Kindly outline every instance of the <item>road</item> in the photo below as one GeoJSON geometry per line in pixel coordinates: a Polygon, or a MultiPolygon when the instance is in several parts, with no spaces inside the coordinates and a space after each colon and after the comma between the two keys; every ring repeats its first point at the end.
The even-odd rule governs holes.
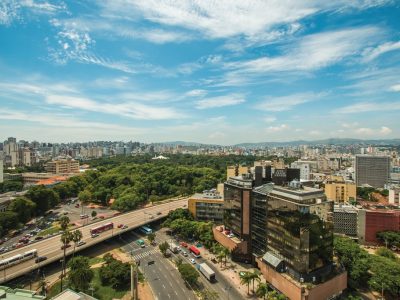
{"type": "MultiPolygon", "coordinates": [[[[99,243],[120,233],[128,231],[166,216],[170,210],[187,207],[187,199],[182,199],[137,210],[104,220],[98,223],[85,226],[79,228],[83,235],[82,241],[87,242],[83,246],[76,248],[76,252],[99,243]],[[110,222],[114,222],[114,229],[101,233],[97,238],[92,238],[90,234],[90,228],[104,224],[110,222]],[[120,224],[128,225],[128,229],[120,229],[116,227],[120,224]]],[[[6,253],[0,256],[1,260],[19,254],[23,253],[29,250],[36,249],[39,256],[46,256],[48,259],[36,265],[32,259],[6,269],[0,272],[0,283],[2,283],[22,275],[46,264],[60,260],[64,256],[61,247],[60,235],[55,236],[6,253]]],[[[73,253],[73,244],[67,251],[67,256],[73,253]]]]}
{"type": "MultiPolygon", "coordinates": [[[[211,262],[201,257],[199,258],[195,258],[196,264],[206,262],[216,274],[216,282],[210,283],[201,273],[199,279],[208,290],[213,291],[218,293],[219,299],[224,300],[243,300],[243,297],[219,271],[211,262]]],[[[157,233],[157,241],[165,241],[179,243],[171,237],[166,235],[162,230],[157,233]]],[[[173,254],[176,258],[180,258],[186,263],[192,264],[190,260],[194,257],[190,254],[186,257],[182,255],[182,251],[177,254],[173,254]]],[[[184,252],[190,253],[187,249],[181,247],[184,252]]]]}
{"type": "Polygon", "coordinates": [[[192,291],[185,284],[178,270],[172,266],[170,262],[164,257],[162,255],[158,249],[158,246],[147,245],[143,248],[142,248],[134,242],[141,237],[132,232],[131,234],[125,234],[123,239],[125,246],[121,247],[127,252],[132,253],[132,257],[136,262],[140,261],[140,269],[150,285],[156,299],[160,300],[169,299],[184,300],[186,299],[191,300],[195,300],[197,299],[192,291]],[[154,264],[148,265],[148,261],[154,261],[154,264]]]}

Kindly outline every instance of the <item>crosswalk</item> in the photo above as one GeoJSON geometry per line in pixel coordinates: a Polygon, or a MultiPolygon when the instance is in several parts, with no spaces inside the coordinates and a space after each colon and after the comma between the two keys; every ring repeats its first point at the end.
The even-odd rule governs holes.
{"type": "Polygon", "coordinates": [[[150,249],[140,253],[136,254],[133,255],[134,260],[136,260],[136,261],[144,258],[148,256],[153,255],[157,253],[159,253],[156,249],[152,248],[154,249],[150,249]]]}

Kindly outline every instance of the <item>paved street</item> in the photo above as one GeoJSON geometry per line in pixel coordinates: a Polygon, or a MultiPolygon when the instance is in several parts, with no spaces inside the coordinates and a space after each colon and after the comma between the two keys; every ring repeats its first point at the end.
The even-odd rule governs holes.
{"type": "MultiPolygon", "coordinates": [[[[201,273],[199,278],[206,288],[212,291],[217,292],[221,300],[241,300],[245,299],[242,296],[231,284],[219,271],[218,269],[214,267],[213,263],[204,259],[202,258],[195,258],[197,264],[205,262],[212,268],[216,275],[216,282],[210,283],[201,273]]],[[[165,235],[164,230],[160,230],[162,231],[157,232],[157,241],[171,241],[171,239],[174,241],[171,236],[165,235]]],[[[173,255],[177,258],[182,258],[185,263],[191,264],[190,259],[194,258],[192,255],[184,256],[180,253],[173,255]]],[[[184,251],[189,252],[187,249],[183,248],[184,251]]]]}
{"type": "Polygon", "coordinates": [[[131,252],[136,262],[140,261],[140,269],[144,274],[152,289],[157,300],[171,299],[184,300],[184,299],[195,300],[196,298],[192,291],[187,287],[182,279],[180,274],[165,257],[164,258],[158,249],[158,246],[152,246],[148,245],[144,248],[142,248],[134,242],[142,237],[132,232],[123,235],[121,241],[125,244],[122,248],[127,252],[131,252]],[[153,265],[146,265],[150,261],[154,261],[153,265]]]}

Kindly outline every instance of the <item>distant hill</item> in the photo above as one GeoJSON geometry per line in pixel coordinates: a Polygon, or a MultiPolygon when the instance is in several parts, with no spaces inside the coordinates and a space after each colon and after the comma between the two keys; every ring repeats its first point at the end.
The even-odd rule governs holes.
{"type": "MultiPolygon", "coordinates": [[[[278,147],[289,146],[308,145],[312,146],[319,145],[350,145],[354,144],[363,145],[372,145],[381,146],[385,145],[400,146],[400,139],[392,139],[372,140],[368,140],[349,138],[329,138],[331,139],[316,140],[312,141],[302,140],[289,141],[281,142],[265,142],[243,143],[232,145],[230,146],[235,147],[252,148],[263,147],[278,147]]],[[[152,144],[165,145],[176,146],[176,145],[200,147],[217,147],[221,145],[210,144],[206,144],[194,142],[178,141],[172,141],[170,142],[154,143],[152,144]]]]}
{"type": "Polygon", "coordinates": [[[363,145],[361,144],[368,145],[392,145],[396,146],[400,145],[400,139],[394,139],[372,140],[367,140],[347,138],[329,138],[331,139],[318,140],[310,141],[302,140],[282,142],[271,142],[249,143],[244,143],[233,145],[239,147],[277,147],[288,146],[309,145],[349,145],[356,144],[363,145]]]}

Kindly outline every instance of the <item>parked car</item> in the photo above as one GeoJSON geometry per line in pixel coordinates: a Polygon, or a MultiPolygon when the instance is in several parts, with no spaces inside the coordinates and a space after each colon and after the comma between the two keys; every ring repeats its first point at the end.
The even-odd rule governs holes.
{"type": "Polygon", "coordinates": [[[34,240],[38,241],[36,240],[41,240],[45,237],[41,236],[36,236],[34,240]]]}
{"type": "Polygon", "coordinates": [[[80,241],[77,243],[77,247],[79,247],[86,244],[86,242],[84,241],[80,241]]]}
{"type": "Polygon", "coordinates": [[[71,244],[65,244],[67,245],[63,245],[61,246],[61,250],[64,250],[64,248],[68,248],[71,247],[71,244]]]}
{"type": "Polygon", "coordinates": [[[186,248],[188,245],[186,242],[181,242],[180,244],[181,246],[186,248]]]}
{"type": "Polygon", "coordinates": [[[47,258],[46,256],[40,256],[35,259],[35,263],[39,263],[48,259],[47,258]]]}
{"type": "Polygon", "coordinates": [[[80,219],[84,219],[88,218],[88,215],[86,214],[81,214],[80,217],[80,219]]]}
{"type": "Polygon", "coordinates": [[[190,260],[192,264],[196,264],[195,258],[194,260],[193,258],[191,259],[190,260]]]}
{"type": "Polygon", "coordinates": [[[129,228],[127,227],[129,226],[125,225],[121,228],[124,229],[129,228]]]}
{"type": "Polygon", "coordinates": [[[94,238],[100,235],[97,233],[95,233],[90,235],[92,236],[90,237],[94,238]]]}
{"type": "Polygon", "coordinates": [[[116,227],[121,228],[125,225],[124,224],[120,224],[116,227]]]}
{"type": "Polygon", "coordinates": [[[181,252],[183,256],[187,257],[188,255],[186,251],[183,251],[181,252]]]}
{"type": "Polygon", "coordinates": [[[75,208],[79,208],[80,206],[78,202],[76,205],[75,203],[75,208]]]}

